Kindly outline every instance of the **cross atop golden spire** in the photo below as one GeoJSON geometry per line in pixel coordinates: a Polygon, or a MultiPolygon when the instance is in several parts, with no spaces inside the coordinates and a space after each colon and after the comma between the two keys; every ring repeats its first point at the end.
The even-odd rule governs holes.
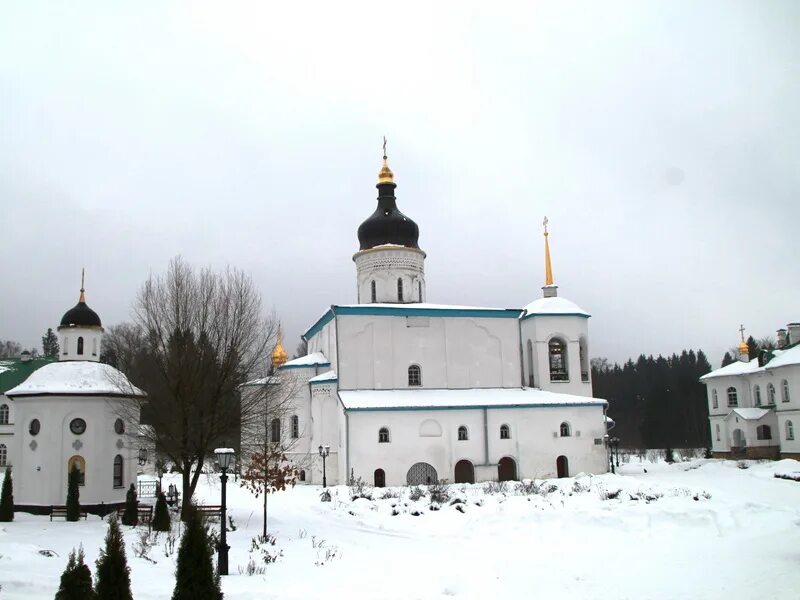
{"type": "Polygon", "coordinates": [[[546,281],[545,285],[548,286],[553,285],[553,279],[549,246],[548,236],[549,236],[547,227],[549,222],[547,217],[545,216],[543,221],[545,244],[545,267],[546,281]]]}
{"type": "Polygon", "coordinates": [[[744,335],[745,329],[743,325],[744,324],[740,324],[739,333],[740,331],[741,341],[738,347],[739,352],[743,355],[745,354],[749,354],[749,347],[745,339],[744,335]]]}
{"type": "Polygon", "coordinates": [[[391,170],[388,165],[387,158],[387,140],[385,136],[383,138],[383,164],[381,169],[379,173],[379,177],[378,184],[390,183],[394,183],[393,174],[391,170]]]}
{"type": "Polygon", "coordinates": [[[79,302],[80,303],[85,303],[85,293],[84,284],[85,272],[85,268],[82,268],[81,283],[79,302]]]}

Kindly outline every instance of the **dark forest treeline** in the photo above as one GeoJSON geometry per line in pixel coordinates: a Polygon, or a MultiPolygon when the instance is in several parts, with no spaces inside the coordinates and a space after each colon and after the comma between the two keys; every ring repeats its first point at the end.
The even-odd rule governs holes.
{"type": "Polygon", "coordinates": [[[712,369],[703,351],[684,350],[680,355],[676,354],[666,358],[641,355],[635,363],[630,359],[623,365],[610,365],[606,359],[592,359],[593,395],[609,401],[608,415],[617,423],[612,435],[620,438],[622,446],[639,448],[692,447],[707,447],[709,443],[708,409],[705,386],[698,379],[712,369]]]}

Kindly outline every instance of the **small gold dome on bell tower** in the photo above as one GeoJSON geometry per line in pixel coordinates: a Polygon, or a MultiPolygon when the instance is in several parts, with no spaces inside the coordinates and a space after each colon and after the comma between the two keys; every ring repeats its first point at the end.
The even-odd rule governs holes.
{"type": "Polygon", "coordinates": [[[272,353],[272,363],[274,367],[278,368],[287,362],[288,358],[288,354],[285,350],[282,344],[282,333],[279,327],[277,338],[277,343],[272,353]]]}
{"type": "Polygon", "coordinates": [[[383,164],[379,174],[378,184],[394,183],[393,177],[393,173],[388,165],[387,158],[386,147],[387,141],[384,135],[383,142],[383,164]]]}

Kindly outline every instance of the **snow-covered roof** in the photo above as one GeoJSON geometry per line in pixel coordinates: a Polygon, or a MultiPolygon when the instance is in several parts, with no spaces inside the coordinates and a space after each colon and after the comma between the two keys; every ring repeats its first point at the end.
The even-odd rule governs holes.
{"type": "Polygon", "coordinates": [[[498,311],[505,311],[510,309],[491,307],[480,307],[460,305],[439,304],[427,303],[414,303],[380,303],[335,305],[335,308],[383,308],[406,309],[417,309],[440,310],[446,311],[459,310],[498,311]]]}
{"type": "Polygon", "coordinates": [[[573,302],[565,298],[555,296],[553,297],[546,297],[540,298],[532,302],[525,307],[521,318],[525,318],[529,316],[544,315],[575,315],[589,317],[589,313],[585,311],[573,302]]]}
{"type": "Polygon", "coordinates": [[[33,372],[24,382],[6,392],[6,396],[64,395],[146,396],[143,391],[132,385],[125,375],[110,365],[89,361],[65,361],[50,363],[33,372]]]}
{"type": "Polygon", "coordinates": [[[753,359],[747,362],[737,361],[708,373],[700,378],[701,381],[713,378],[745,375],[762,372],[781,367],[800,364],[800,344],[784,350],[772,350],[773,358],[763,366],[759,366],[758,359],[753,359]]]}
{"type": "Polygon", "coordinates": [[[759,420],[771,411],[765,409],[759,408],[734,408],[728,416],[735,414],[742,418],[746,420],[759,420]]]}
{"type": "Polygon", "coordinates": [[[324,354],[320,352],[315,352],[286,362],[280,367],[281,369],[290,368],[298,368],[330,365],[330,361],[326,358],[324,354]]]}
{"type": "Polygon", "coordinates": [[[309,383],[319,383],[324,382],[337,381],[337,375],[334,370],[330,370],[309,379],[309,383]]]}
{"type": "Polygon", "coordinates": [[[570,406],[602,406],[607,404],[605,400],[596,398],[557,393],[531,388],[476,388],[471,389],[406,389],[384,390],[350,390],[337,392],[345,410],[378,410],[391,409],[424,410],[454,408],[486,408],[545,407],[570,406]]]}

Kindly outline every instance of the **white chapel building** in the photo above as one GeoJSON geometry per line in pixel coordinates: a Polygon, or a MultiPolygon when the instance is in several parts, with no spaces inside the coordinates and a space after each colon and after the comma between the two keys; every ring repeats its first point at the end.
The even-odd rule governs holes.
{"type": "Polygon", "coordinates": [[[749,360],[747,343],[743,340],[739,347],[739,360],[706,374],[700,379],[706,385],[713,455],[717,457],[780,458],[800,459],[800,323],[790,323],[787,328],[778,330],[778,347],[774,351],[762,350],[757,358],[749,360]]]}
{"type": "Polygon", "coordinates": [[[569,300],[559,297],[552,280],[548,242],[546,236],[546,282],[542,296],[521,309],[443,305],[428,303],[425,275],[426,253],[418,246],[419,226],[399,210],[395,195],[396,184],[385,158],[379,175],[377,208],[358,228],[359,249],[354,255],[357,283],[357,304],[333,304],[304,334],[309,354],[287,362],[283,348],[276,348],[277,378],[301,378],[303,383],[295,398],[293,415],[272,421],[275,442],[290,428],[289,459],[303,467],[302,480],[322,483],[322,464],[317,447],[331,447],[325,466],[328,484],[346,483],[350,473],[378,486],[425,484],[444,479],[451,483],[548,477],[607,472],[605,400],[593,398],[588,355],[588,313],[569,300]]]}
{"type": "Polygon", "coordinates": [[[132,385],[123,374],[113,367],[99,362],[103,329],[99,315],[86,304],[82,285],[78,304],[64,314],[58,329],[60,351],[59,360],[39,367],[21,384],[7,391],[5,395],[14,405],[14,428],[8,462],[13,465],[14,499],[17,510],[48,513],[51,505],[65,505],[68,473],[74,464],[81,473],[80,500],[82,509],[102,514],[114,506],[124,503],[128,486],[136,481],[137,466],[136,437],[139,424],[128,404],[131,398],[144,396],[143,392],[132,385]]]}

